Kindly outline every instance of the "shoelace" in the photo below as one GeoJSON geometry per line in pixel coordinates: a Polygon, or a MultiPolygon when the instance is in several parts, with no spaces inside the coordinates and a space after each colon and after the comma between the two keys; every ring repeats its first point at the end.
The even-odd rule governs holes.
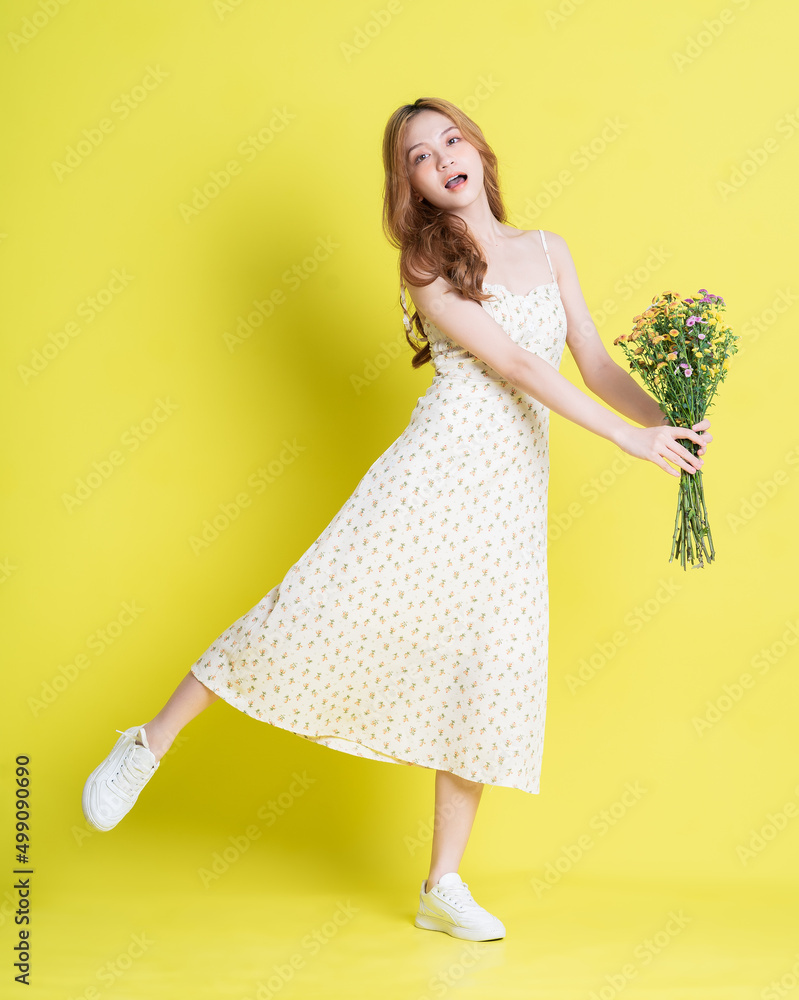
{"type": "Polygon", "coordinates": [[[117,771],[111,780],[115,791],[123,798],[130,800],[140,791],[146,780],[153,770],[153,766],[142,766],[138,763],[135,751],[135,737],[122,731],[116,730],[122,735],[127,737],[129,745],[134,744],[134,751],[126,755],[117,771]]]}
{"type": "Polygon", "coordinates": [[[437,886],[442,897],[448,902],[453,904],[459,911],[463,912],[470,903],[477,906],[468,888],[468,884],[462,881],[461,885],[441,887],[437,886]]]}

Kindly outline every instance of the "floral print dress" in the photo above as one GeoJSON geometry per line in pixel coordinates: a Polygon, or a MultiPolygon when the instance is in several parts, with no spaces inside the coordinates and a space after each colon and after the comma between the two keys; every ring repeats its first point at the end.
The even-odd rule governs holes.
{"type": "MultiPolygon", "coordinates": [[[[428,391],[418,399],[405,430],[370,467],[328,526],[262,599],[223,632],[190,668],[199,680],[241,712],[325,746],[370,759],[445,770],[478,782],[539,792],[546,709],[549,617],[547,563],[547,518],[549,410],[425,320],[435,373],[428,391]]],[[[548,252],[552,280],[521,296],[499,285],[483,285],[494,296],[481,304],[511,338],[558,369],[565,344],[566,318],[548,252]]]]}

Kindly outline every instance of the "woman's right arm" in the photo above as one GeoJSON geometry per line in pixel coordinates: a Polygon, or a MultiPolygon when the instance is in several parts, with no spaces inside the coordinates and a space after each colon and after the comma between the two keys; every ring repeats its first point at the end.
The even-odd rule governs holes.
{"type": "MultiPolygon", "coordinates": [[[[627,453],[652,462],[674,476],[681,475],[668,461],[693,474],[703,464],[703,458],[694,455],[676,439],[687,438],[702,445],[708,440],[694,430],[666,425],[650,427],[633,426],[583,392],[544,358],[514,342],[479,303],[465,298],[442,277],[437,277],[431,284],[423,286],[406,284],[414,302],[423,314],[453,341],[481,360],[509,382],[556,413],[611,441],[627,453]]],[[[700,429],[710,425],[708,420],[694,426],[700,429]]]]}

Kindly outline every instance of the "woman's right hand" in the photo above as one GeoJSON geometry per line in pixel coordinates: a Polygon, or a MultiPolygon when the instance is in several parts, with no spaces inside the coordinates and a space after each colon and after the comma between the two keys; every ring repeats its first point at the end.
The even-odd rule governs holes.
{"type": "Polygon", "coordinates": [[[713,440],[712,435],[705,433],[711,422],[706,418],[689,429],[667,424],[650,427],[640,427],[629,425],[618,443],[622,450],[635,457],[651,461],[670,474],[679,477],[681,468],[692,475],[705,464],[701,454],[706,450],[705,445],[713,440]],[[679,438],[692,440],[701,446],[699,455],[693,455],[686,447],[679,443],[679,438]],[[674,469],[668,462],[676,464],[679,469],[674,469]]]}

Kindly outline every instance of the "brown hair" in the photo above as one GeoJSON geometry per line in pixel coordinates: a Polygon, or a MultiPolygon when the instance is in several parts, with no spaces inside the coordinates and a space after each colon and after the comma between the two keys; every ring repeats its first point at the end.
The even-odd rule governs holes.
{"type": "Polygon", "coordinates": [[[501,223],[506,221],[506,210],[499,190],[497,158],[478,126],[463,112],[448,100],[437,98],[419,98],[413,103],[400,106],[391,116],[384,130],[382,153],[385,176],[383,211],[383,230],[391,245],[399,249],[400,296],[406,339],[416,353],[411,360],[412,367],[417,368],[431,360],[430,346],[418,310],[410,317],[405,296],[405,281],[426,286],[441,274],[466,298],[476,301],[486,300],[490,295],[482,291],[482,281],[488,266],[479,245],[461,218],[413,196],[404,149],[404,141],[408,122],[424,110],[437,111],[451,120],[481,155],[484,175],[484,186],[491,212],[501,223]],[[417,332],[416,343],[410,336],[415,327],[417,332]]]}

